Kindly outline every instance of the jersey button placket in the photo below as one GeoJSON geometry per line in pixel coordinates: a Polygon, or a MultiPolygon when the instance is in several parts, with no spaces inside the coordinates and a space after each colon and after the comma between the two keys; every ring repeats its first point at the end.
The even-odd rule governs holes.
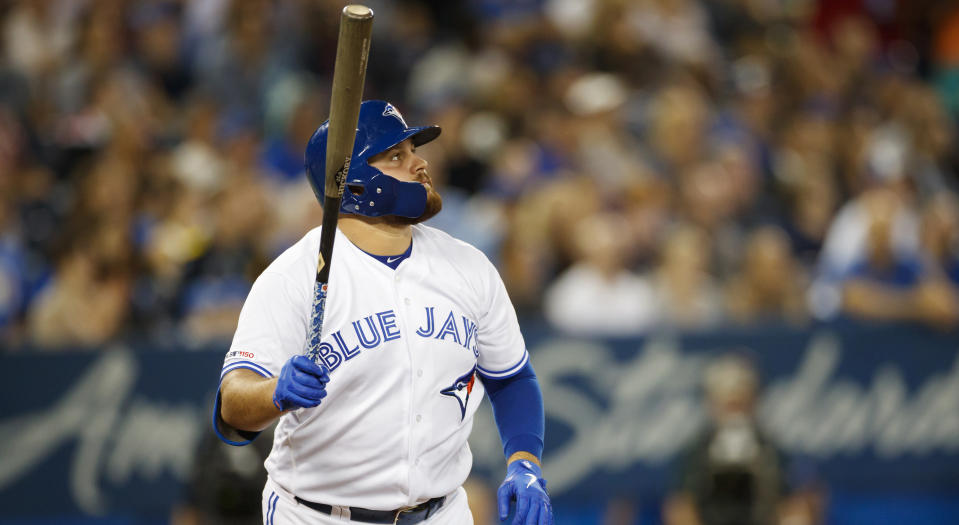
{"type": "MultiPolygon", "coordinates": [[[[411,376],[410,387],[410,405],[407,413],[410,414],[408,436],[407,461],[411,462],[413,467],[418,467],[419,461],[415,447],[419,439],[417,429],[412,417],[417,398],[416,385],[411,376]]],[[[405,308],[403,316],[409,337],[405,337],[407,356],[411,372],[415,366],[413,349],[411,345],[415,344],[415,340],[411,338],[415,333],[415,327],[410,332],[411,319],[415,318],[409,308],[405,308]]],[[[402,297],[401,288],[403,280],[401,276],[402,267],[394,269],[393,284],[394,299],[398,305],[400,297],[402,297]]],[[[410,491],[414,491],[418,488],[413,486],[418,476],[412,472],[412,467],[409,474],[410,491]]],[[[408,306],[411,301],[406,297],[403,303],[408,306]]]]}

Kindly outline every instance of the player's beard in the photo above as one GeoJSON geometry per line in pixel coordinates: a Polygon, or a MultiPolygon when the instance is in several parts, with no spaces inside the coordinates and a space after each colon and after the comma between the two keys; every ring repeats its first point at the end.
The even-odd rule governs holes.
{"type": "Polygon", "coordinates": [[[427,201],[424,211],[420,216],[416,217],[387,216],[388,222],[399,225],[411,225],[423,222],[433,217],[441,211],[442,207],[442,198],[440,194],[433,189],[432,184],[427,191],[427,201]]]}

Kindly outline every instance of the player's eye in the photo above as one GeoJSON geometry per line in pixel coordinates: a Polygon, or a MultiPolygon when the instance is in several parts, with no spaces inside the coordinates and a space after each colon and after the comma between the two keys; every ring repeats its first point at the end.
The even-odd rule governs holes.
{"type": "Polygon", "coordinates": [[[400,152],[395,152],[390,156],[390,160],[393,161],[399,161],[401,158],[402,157],[402,153],[400,152]]]}

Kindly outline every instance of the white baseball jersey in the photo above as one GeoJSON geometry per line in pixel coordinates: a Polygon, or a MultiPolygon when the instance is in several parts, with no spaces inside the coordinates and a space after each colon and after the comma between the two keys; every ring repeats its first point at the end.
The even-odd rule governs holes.
{"type": "MultiPolygon", "coordinates": [[[[330,370],[327,396],[319,407],[297,410],[281,417],[276,429],[274,447],[265,464],[271,480],[296,496],[316,503],[390,510],[449,494],[465,481],[473,461],[467,442],[474,413],[486,392],[474,376],[476,369],[491,377],[507,377],[522,368],[529,359],[514,310],[497,270],[480,251],[432,227],[414,225],[411,255],[394,270],[355,246],[339,230],[336,235],[320,351],[330,370]]],[[[276,259],[257,279],[244,305],[223,372],[247,367],[265,376],[277,375],[288,358],[305,352],[321,229],[317,227],[276,259]]]]}

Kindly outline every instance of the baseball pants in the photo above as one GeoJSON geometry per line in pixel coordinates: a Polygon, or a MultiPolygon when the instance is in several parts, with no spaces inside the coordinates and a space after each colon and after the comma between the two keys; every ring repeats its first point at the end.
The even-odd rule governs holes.
{"type": "MultiPolygon", "coordinates": [[[[330,525],[361,524],[365,522],[353,521],[348,517],[348,512],[337,512],[341,509],[335,506],[333,515],[329,515],[300,504],[294,499],[293,495],[276,485],[272,480],[268,479],[263,492],[262,504],[264,525],[330,525]]],[[[466,492],[460,487],[447,496],[446,502],[438,512],[420,523],[427,525],[473,525],[472,515],[468,506],[466,492]]]]}

